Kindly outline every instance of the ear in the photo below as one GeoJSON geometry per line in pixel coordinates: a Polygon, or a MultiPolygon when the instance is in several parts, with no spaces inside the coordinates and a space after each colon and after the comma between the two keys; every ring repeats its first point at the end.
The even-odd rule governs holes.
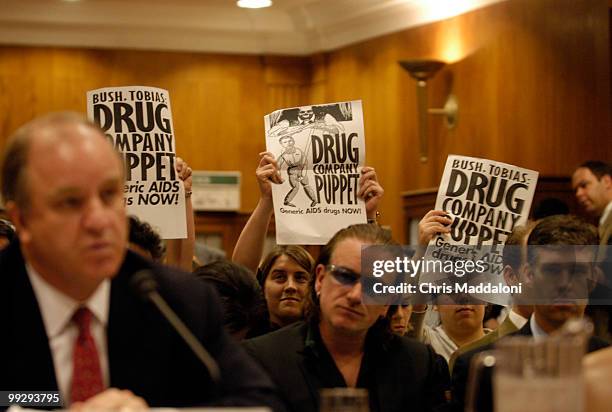
{"type": "Polygon", "coordinates": [[[315,291],[317,294],[320,293],[322,282],[326,274],[326,271],[324,265],[320,264],[316,266],[315,271],[315,291]]]}
{"type": "Polygon", "coordinates": [[[8,201],[5,206],[6,213],[10,220],[14,225],[19,239],[22,244],[25,244],[29,242],[31,238],[31,235],[27,227],[26,215],[22,209],[13,201],[8,201]]]}
{"type": "Polygon", "coordinates": [[[516,274],[514,270],[510,265],[506,265],[503,269],[503,276],[505,281],[508,286],[513,286],[518,284],[518,279],[516,274]]]}
{"type": "Polygon", "coordinates": [[[601,182],[603,183],[604,187],[608,189],[612,188],[612,176],[608,175],[603,175],[601,178],[601,182]]]}
{"type": "Polygon", "coordinates": [[[532,285],[534,281],[535,274],[532,267],[530,263],[524,263],[523,265],[522,263],[520,270],[519,269],[521,279],[524,279],[527,285],[532,285]]]}

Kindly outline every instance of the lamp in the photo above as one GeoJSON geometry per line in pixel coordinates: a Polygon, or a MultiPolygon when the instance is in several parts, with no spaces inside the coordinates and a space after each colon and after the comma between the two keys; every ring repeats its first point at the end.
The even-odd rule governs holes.
{"type": "Polygon", "coordinates": [[[445,66],[444,62],[433,60],[403,60],[398,63],[404,69],[417,81],[417,103],[419,130],[420,156],[421,162],[427,162],[428,156],[427,113],[431,114],[444,115],[446,126],[450,129],[454,128],[457,124],[458,110],[458,105],[456,97],[450,93],[443,108],[427,108],[427,80],[431,78],[441,69],[445,66]]]}

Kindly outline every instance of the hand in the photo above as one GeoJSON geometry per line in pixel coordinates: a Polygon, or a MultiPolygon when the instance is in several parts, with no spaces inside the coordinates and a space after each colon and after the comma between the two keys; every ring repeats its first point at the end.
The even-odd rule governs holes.
{"type": "Polygon", "coordinates": [[[192,187],[192,170],[185,161],[181,157],[176,157],[175,167],[178,177],[182,180],[184,184],[185,192],[191,191],[192,187]]]}
{"type": "Polygon", "coordinates": [[[418,225],[419,237],[419,245],[423,246],[427,246],[430,240],[438,233],[450,233],[450,225],[453,221],[448,216],[447,212],[439,210],[431,210],[422,218],[418,225]]]}
{"type": "Polygon", "coordinates": [[[378,181],[375,169],[371,167],[362,167],[360,178],[358,184],[359,189],[357,195],[365,201],[366,211],[367,216],[370,220],[376,218],[376,214],[380,200],[384,194],[384,190],[378,181]]]}
{"type": "Polygon", "coordinates": [[[261,157],[259,164],[256,170],[256,175],[262,199],[263,198],[272,199],[272,194],[271,183],[282,184],[283,180],[281,177],[278,165],[272,153],[268,152],[263,152],[259,154],[261,157]]]}
{"type": "Polygon", "coordinates": [[[77,402],[71,405],[70,410],[80,412],[109,410],[113,410],[121,412],[144,410],[148,409],[148,406],[145,400],[135,395],[130,390],[121,390],[114,388],[110,388],[92,397],[84,402],[77,402]]]}

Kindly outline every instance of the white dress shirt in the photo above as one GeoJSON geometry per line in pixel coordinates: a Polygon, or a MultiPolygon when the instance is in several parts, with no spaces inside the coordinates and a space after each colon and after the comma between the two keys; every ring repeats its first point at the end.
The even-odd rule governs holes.
{"type": "Polygon", "coordinates": [[[529,323],[530,321],[530,326],[532,333],[533,336],[535,340],[540,340],[545,338],[548,337],[548,333],[547,333],[537,324],[535,313],[530,317],[529,323]]]}
{"type": "Polygon", "coordinates": [[[528,319],[524,317],[513,310],[511,308],[508,313],[508,316],[509,320],[513,323],[516,328],[520,330],[527,323],[528,319]]]}
{"type": "Polygon", "coordinates": [[[63,403],[65,407],[71,404],[70,391],[72,381],[73,361],[73,352],[76,339],[78,335],[78,326],[71,320],[78,307],[85,306],[92,312],[91,333],[96,343],[104,386],[109,387],[109,372],[106,331],[108,320],[110,300],[110,279],[105,279],[86,302],[81,303],[67,296],[52,286],[37,273],[30,265],[26,263],[26,269],[41,312],[52,355],[56,378],[63,403]]]}
{"type": "Polygon", "coordinates": [[[607,218],[610,213],[612,213],[612,201],[608,203],[603,212],[601,216],[599,221],[599,225],[600,227],[603,225],[607,218]]]}

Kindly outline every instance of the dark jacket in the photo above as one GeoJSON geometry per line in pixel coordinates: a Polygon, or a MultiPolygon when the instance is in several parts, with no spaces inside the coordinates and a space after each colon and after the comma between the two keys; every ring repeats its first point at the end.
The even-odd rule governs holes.
{"type": "MultiPolygon", "coordinates": [[[[457,412],[464,412],[467,383],[470,365],[472,358],[476,355],[482,352],[494,349],[495,342],[489,344],[467,352],[459,356],[456,360],[453,368],[452,379],[452,388],[453,410],[457,412]]],[[[476,397],[477,403],[476,411],[493,411],[493,402],[491,370],[487,369],[480,380],[478,390],[476,397]]],[[[587,350],[588,353],[610,346],[607,342],[600,338],[594,336],[589,339],[587,350]]],[[[533,336],[529,321],[520,330],[505,336],[533,336]]]]}
{"type": "MultiPolygon", "coordinates": [[[[441,410],[446,407],[445,393],[449,383],[448,369],[444,360],[434,353],[432,349],[412,339],[394,336],[384,341],[368,336],[357,386],[368,388],[371,412],[414,411],[428,411],[441,410]]],[[[244,347],[268,372],[278,387],[282,397],[291,412],[315,412],[319,410],[319,389],[332,386],[346,386],[343,378],[321,340],[317,326],[311,326],[304,322],[299,322],[274,332],[245,342],[244,347]]]]}
{"type": "MultiPolygon", "coordinates": [[[[111,281],[109,316],[107,328],[108,356],[111,387],[130,390],[142,397],[152,406],[239,405],[266,405],[278,410],[283,409],[271,380],[265,373],[223,330],[219,299],[211,287],[187,274],[152,264],[129,251],[118,274],[111,281]],[[140,299],[130,286],[131,275],[142,269],[151,269],[159,285],[159,291],[217,362],[222,374],[220,386],[214,386],[206,369],[153,305],[140,299]]],[[[41,313],[26,271],[18,243],[13,241],[0,255],[0,385],[3,390],[58,390],[52,358],[41,313]]]]}

